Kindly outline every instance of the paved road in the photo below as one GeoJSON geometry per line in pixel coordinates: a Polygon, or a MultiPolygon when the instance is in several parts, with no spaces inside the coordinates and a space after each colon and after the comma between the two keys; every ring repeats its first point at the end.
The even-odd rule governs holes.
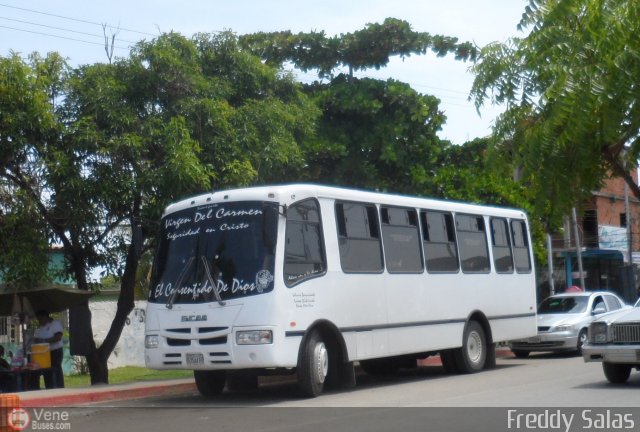
{"type": "MultiPolygon", "coordinates": [[[[497,369],[472,375],[446,375],[440,366],[429,366],[405,372],[392,379],[373,378],[365,375],[358,376],[358,384],[354,390],[328,393],[314,399],[300,399],[295,396],[295,382],[262,385],[258,391],[226,393],[216,400],[207,400],[195,395],[138,400],[78,409],[70,409],[72,430],[111,431],[128,430],[161,432],[165,430],[262,431],[351,430],[431,430],[517,430],[513,427],[505,429],[508,413],[506,407],[516,407],[523,412],[537,412],[563,408],[580,416],[581,412],[564,407],[629,407],[619,415],[631,414],[626,420],[634,421],[634,431],[640,429],[640,373],[634,372],[626,385],[611,385],[606,382],[599,364],[585,364],[580,357],[536,355],[524,360],[512,358],[499,359],[497,369]]],[[[612,413],[608,412],[608,426],[617,426],[611,423],[612,413]]],[[[565,427],[557,430],[573,430],[565,427]]]]}

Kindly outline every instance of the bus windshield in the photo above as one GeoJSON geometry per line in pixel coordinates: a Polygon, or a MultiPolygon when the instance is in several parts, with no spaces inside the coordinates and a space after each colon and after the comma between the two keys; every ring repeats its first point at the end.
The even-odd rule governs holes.
{"type": "Polygon", "coordinates": [[[161,235],[154,263],[148,301],[155,303],[165,303],[169,307],[181,303],[194,303],[217,302],[223,305],[226,300],[269,292],[273,289],[274,260],[275,242],[277,227],[277,207],[275,203],[253,201],[216,203],[182,210],[165,216],[161,222],[161,235]]]}

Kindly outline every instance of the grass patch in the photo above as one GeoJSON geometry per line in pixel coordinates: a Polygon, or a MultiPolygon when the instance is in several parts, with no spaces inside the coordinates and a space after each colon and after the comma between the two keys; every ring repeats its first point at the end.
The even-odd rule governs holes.
{"type": "MultiPolygon", "coordinates": [[[[149,369],[142,367],[127,366],[113,369],[109,371],[109,384],[117,384],[144,381],[189,378],[193,378],[193,372],[188,370],[161,370],[163,371],[149,369]]],[[[90,386],[90,377],[87,373],[86,375],[73,375],[65,376],[65,387],[70,388],[85,387],[90,386]]]]}

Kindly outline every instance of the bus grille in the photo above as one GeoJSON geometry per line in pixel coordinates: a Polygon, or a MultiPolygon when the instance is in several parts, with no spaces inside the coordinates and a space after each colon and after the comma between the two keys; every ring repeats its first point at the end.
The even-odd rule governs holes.
{"type": "Polygon", "coordinates": [[[640,343],[640,323],[622,323],[618,324],[612,324],[613,338],[613,342],[621,344],[629,344],[640,343]]]}

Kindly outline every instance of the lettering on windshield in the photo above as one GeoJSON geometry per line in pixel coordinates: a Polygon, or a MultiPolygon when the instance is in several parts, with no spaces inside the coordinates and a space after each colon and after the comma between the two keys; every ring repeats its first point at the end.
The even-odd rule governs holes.
{"type": "MultiPolygon", "coordinates": [[[[254,281],[248,282],[234,278],[230,284],[220,279],[217,280],[215,288],[219,294],[227,293],[236,294],[245,294],[253,292],[261,293],[266,289],[273,280],[273,276],[269,270],[261,270],[257,273],[254,281]]],[[[191,297],[194,301],[201,296],[214,293],[214,287],[207,279],[203,282],[198,282],[178,288],[178,295],[191,297]]],[[[159,283],[154,290],[154,295],[156,298],[163,297],[169,298],[173,295],[174,289],[171,283],[159,283]]]]}
{"type": "Polygon", "coordinates": [[[192,217],[181,216],[179,217],[167,217],[164,222],[164,226],[167,231],[167,239],[172,240],[199,235],[203,232],[198,224],[207,223],[203,233],[209,233],[229,231],[236,231],[248,229],[251,225],[244,221],[233,221],[228,219],[243,217],[251,217],[263,215],[263,209],[238,209],[234,210],[222,208],[212,208],[199,210],[194,212],[192,217]]]}

